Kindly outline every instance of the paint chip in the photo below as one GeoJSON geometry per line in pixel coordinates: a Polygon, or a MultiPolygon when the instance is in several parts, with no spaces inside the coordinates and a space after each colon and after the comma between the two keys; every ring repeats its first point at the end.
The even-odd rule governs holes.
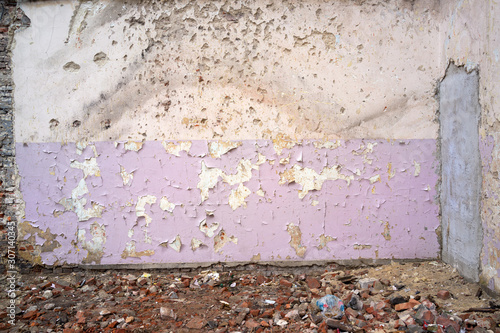
{"type": "Polygon", "coordinates": [[[313,144],[315,148],[320,149],[324,148],[329,149],[335,149],[341,146],[341,144],[340,140],[335,140],[337,141],[314,141],[313,144]]]}
{"type": "Polygon", "coordinates": [[[272,140],[274,149],[276,151],[277,155],[281,155],[283,150],[286,149],[290,149],[296,145],[296,142],[294,141],[288,136],[284,134],[280,133],[272,140]]]}
{"type": "Polygon", "coordinates": [[[219,158],[223,155],[236,148],[242,145],[242,142],[222,141],[212,141],[214,142],[209,142],[208,146],[210,155],[213,158],[219,158]]]}
{"type": "Polygon", "coordinates": [[[302,234],[300,229],[299,226],[296,226],[292,223],[291,223],[287,225],[287,231],[291,238],[289,243],[299,257],[304,258],[306,250],[306,247],[301,244],[301,238],[302,234]]]}
{"type": "Polygon", "coordinates": [[[242,206],[246,208],[246,204],[245,200],[251,193],[250,189],[249,189],[241,183],[240,183],[237,189],[233,189],[230,194],[229,196],[229,200],[228,202],[232,209],[235,210],[239,207],[242,206]]]}
{"type": "Polygon", "coordinates": [[[419,176],[421,170],[421,166],[418,162],[414,161],[413,160],[415,170],[414,171],[414,176],[417,177],[419,176]]]}
{"type": "Polygon", "coordinates": [[[85,180],[86,179],[81,179],[77,187],[72,190],[71,198],[65,198],[61,199],[58,203],[62,205],[65,209],[65,211],[72,211],[76,213],[78,217],[79,221],[86,221],[92,218],[100,218],[105,207],[95,202],[91,201],[91,208],[85,208],[87,201],[83,196],[89,193],[85,180]]]}
{"type": "Polygon", "coordinates": [[[320,250],[321,250],[326,247],[329,242],[335,241],[337,240],[336,236],[335,238],[330,236],[328,236],[324,234],[321,234],[319,238],[319,245],[316,247],[320,250]]]}
{"type": "Polygon", "coordinates": [[[147,195],[143,196],[139,196],[135,208],[137,217],[145,217],[146,227],[152,222],[152,218],[147,214],[145,212],[145,205],[147,204],[151,205],[155,203],[156,203],[157,198],[154,196],[150,195],[147,195]]]}
{"type": "Polygon", "coordinates": [[[171,242],[170,241],[169,246],[173,249],[178,252],[180,252],[182,245],[182,244],[181,240],[180,235],[177,235],[175,239],[171,242]]]}
{"type": "Polygon", "coordinates": [[[390,231],[390,227],[389,222],[380,221],[380,222],[385,223],[384,230],[382,233],[383,237],[388,241],[392,240],[391,239],[390,231]]]}
{"type": "Polygon", "coordinates": [[[372,184],[376,182],[381,182],[381,178],[380,175],[375,175],[369,178],[370,184],[372,184]]]}
{"type": "Polygon", "coordinates": [[[86,240],[86,231],[83,229],[79,229],[77,234],[78,236],[78,243],[82,249],[87,250],[88,253],[86,258],[83,259],[83,263],[90,263],[94,262],[99,265],[104,254],[104,246],[106,242],[106,237],[105,226],[101,225],[96,222],[93,222],[90,228],[90,232],[92,237],[93,238],[89,241],[86,240]]]}
{"type": "Polygon", "coordinates": [[[279,184],[281,185],[295,182],[296,183],[302,185],[302,189],[299,192],[299,198],[303,198],[309,191],[316,190],[321,190],[323,183],[327,180],[336,180],[340,179],[346,181],[349,187],[351,180],[353,180],[355,176],[347,176],[339,172],[341,168],[339,165],[328,168],[329,167],[324,167],[321,173],[319,174],[314,170],[310,168],[303,168],[295,164],[293,167],[280,173],[280,177],[279,184]]]}
{"type": "Polygon", "coordinates": [[[180,156],[180,151],[184,151],[189,154],[190,148],[191,150],[192,142],[190,141],[178,141],[178,145],[172,142],[169,142],[163,141],[162,144],[167,153],[177,156],[180,156]]]}
{"type": "Polygon", "coordinates": [[[395,175],[395,170],[392,169],[392,164],[390,161],[387,166],[388,172],[387,170],[388,176],[388,180],[391,180],[395,175]]]}
{"type": "Polygon", "coordinates": [[[215,187],[218,181],[218,178],[223,174],[222,170],[215,168],[211,168],[206,166],[204,161],[202,159],[202,169],[199,175],[200,179],[196,187],[201,190],[200,191],[202,202],[208,199],[209,195],[209,190],[215,187]]]}
{"type": "Polygon", "coordinates": [[[133,178],[133,172],[129,173],[126,172],[124,167],[122,166],[120,166],[120,174],[122,178],[123,184],[124,185],[131,185],[133,178]]]}
{"type": "Polygon", "coordinates": [[[167,211],[171,213],[173,213],[174,208],[175,210],[176,205],[168,201],[168,198],[165,196],[163,196],[160,201],[160,207],[163,211],[167,211]]]}
{"type": "Polygon", "coordinates": [[[137,252],[136,249],[136,242],[134,241],[130,241],[132,242],[127,243],[125,248],[121,255],[122,258],[125,259],[128,257],[132,257],[137,258],[144,256],[150,256],[154,255],[155,252],[152,250],[146,250],[137,252]]]}
{"type": "Polygon", "coordinates": [[[215,232],[218,228],[219,227],[219,223],[215,222],[210,225],[209,227],[207,223],[206,224],[206,219],[203,219],[200,223],[199,227],[200,231],[210,238],[214,236],[215,232]]]}
{"type": "Polygon", "coordinates": [[[192,238],[191,243],[191,249],[194,251],[203,246],[205,246],[205,244],[200,240],[196,238],[192,238]]]}
{"type": "Polygon", "coordinates": [[[143,145],[143,142],[127,141],[124,145],[125,150],[133,151],[137,151],[136,152],[142,149],[143,145]]]}
{"type": "Polygon", "coordinates": [[[100,177],[100,171],[96,158],[89,158],[91,159],[87,159],[83,162],[75,161],[70,162],[70,167],[82,170],[84,173],[84,179],[88,177],[89,175],[93,176],[100,177]]]}
{"type": "Polygon", "coordinates": [[[234,236],[227,237],[226,233],[225,233],[224,229],[220,229],[222,230],[214,237],[214,248],[215,252],[220,252],[223,247],[229,242],[233,242],[234,244],[238,244],[238,239],[234,236]]]}

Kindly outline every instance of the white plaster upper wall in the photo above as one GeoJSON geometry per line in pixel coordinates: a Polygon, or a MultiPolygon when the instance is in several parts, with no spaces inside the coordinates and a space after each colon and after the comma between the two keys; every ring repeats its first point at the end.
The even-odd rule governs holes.
{"type": "Polygon", "coordinates": [[[500,14],[500,6],[494,1],[474,0],[464,1],[449,0],[442,3],[441,11],[443,16],[441,25],[443,50],[441,60],[441,65],[445,70],[447,62],[451,60],[458,65],[464,65],[468,69],[480,69],[480,97],[482,108],[482,119],[483,123],[482,136],[486,135],[486,131],[495,132],[500,131],[500,109],[498,103],[500,99],[500,44],[497,39],[500,32],[500,28],[497,21],[500,14]]]}
{"type": "Polygon", "coordinates": [[[443,73],[439,43],[439,25],[431,1],[412,4],[405,1],[386,3],[367,1],[362,5],[352,2],[323,3],[316,1],[293,4],[277,1],[247,1],[229,5],[214,1],[188,1],[139,5],[116,1],[84,2],[73,17],[75,2],[57,2],[24,3],[22,8],[31,20],[33,26],[16,33],[13,54],[16,112],[16,142],[146,139],[265,139],[283,133],[293,138],[436,138],[438,125],[435,121],[436,102],[434,98],[435,82],[443,73]],[[92,59],[102,51],[110,60],[99,65],[92,59]],[[71,61],[81,66],[78,71],[65,71],[62,66],[71,61]],[[58,125],[50,129],[51,119],[57,120],[58,125]]]}

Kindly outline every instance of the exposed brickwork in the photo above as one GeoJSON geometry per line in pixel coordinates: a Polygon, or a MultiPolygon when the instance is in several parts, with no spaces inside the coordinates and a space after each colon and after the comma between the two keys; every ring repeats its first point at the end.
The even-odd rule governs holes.
{"type": "Polygon", "coordinates": [[[10,51],[15,30],[19,28],[29,26],[30,20],[24,14],[21,9],[17,8],[17,1],[0,1],[0,232],[0,254],[2,259],[0,263],[0,270],[4,270],[9,248],[8,232],[12,230],[16,232],[18,207],[20,201],[17,194],[15,156],[13,96],[13,83],[12,76],[11,55],[10,51]]]}

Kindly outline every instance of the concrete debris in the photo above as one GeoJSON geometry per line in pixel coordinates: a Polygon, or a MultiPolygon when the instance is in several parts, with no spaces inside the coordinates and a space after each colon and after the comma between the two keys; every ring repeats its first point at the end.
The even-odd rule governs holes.
{"type": "MultiPolygon", "coordinates": [[[[11,326],[6,319],[0,325],[0,330],[10,332],[175,332],[193,331],[214,332],[407,332],[497,332],[500,321],[499,305],[487,296],[480,299],[470,290],[476,290],[477,286],[469,283],[456,274],[450,266],[440,263],[436,266],[427,262],[420,262],[350,269],[332,265],[312,269],[308,267],[291,269],[287,272],[273,272],[271,267],[249,265],[233,271],[221,267],[205,271],[175,272],[164,270],[156,270],[136,278],[140,273],[130,274],[130,271],[85,271],[53,273],[31,273],[20,277],[16,285],[17,305],[16,326],[11,326]],[[324,314],[318,305],[320,299],[332,299],[345,305],[344,312],[336,319],[324,314]],[[414,279],[426,276],[426,281],[414,279]],[[395,285],[405,286],[398,290],[395,285]]],[[[8,294],[4,293],[0,298],[0,302],[8,303],[8,294]]],[[[4,307],[0,312],[0,317],[6,318],[8,309],[4,307]]],[[[0,276],[0,281],[5,282],[8,276],[0,276]]]]}

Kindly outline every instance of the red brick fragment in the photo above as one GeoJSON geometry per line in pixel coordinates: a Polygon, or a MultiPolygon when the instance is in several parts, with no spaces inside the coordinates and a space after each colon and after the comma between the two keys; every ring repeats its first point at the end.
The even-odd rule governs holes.
{"type": "Polygon", "coordinates": [[[280,285],[281,285],[288,288],[292,287],[292,283],[289,281],[285,279],[281,279],[280,281],[280,285]]]}
{"type": "Polygon", "coordinates": [[[314,288],[319,289],[321,286],[321,284],[318,279],[310,277],[308,277],[307,279],[306,277],[306,282],[309,288],[314,288]]]}
{"type": "Polygon", "coordinates": [[[440,290],[439,292],[438,290],[437,297],[443,300],[446,300],[450,298],[450,294],[448,290],[440,290]]]}

